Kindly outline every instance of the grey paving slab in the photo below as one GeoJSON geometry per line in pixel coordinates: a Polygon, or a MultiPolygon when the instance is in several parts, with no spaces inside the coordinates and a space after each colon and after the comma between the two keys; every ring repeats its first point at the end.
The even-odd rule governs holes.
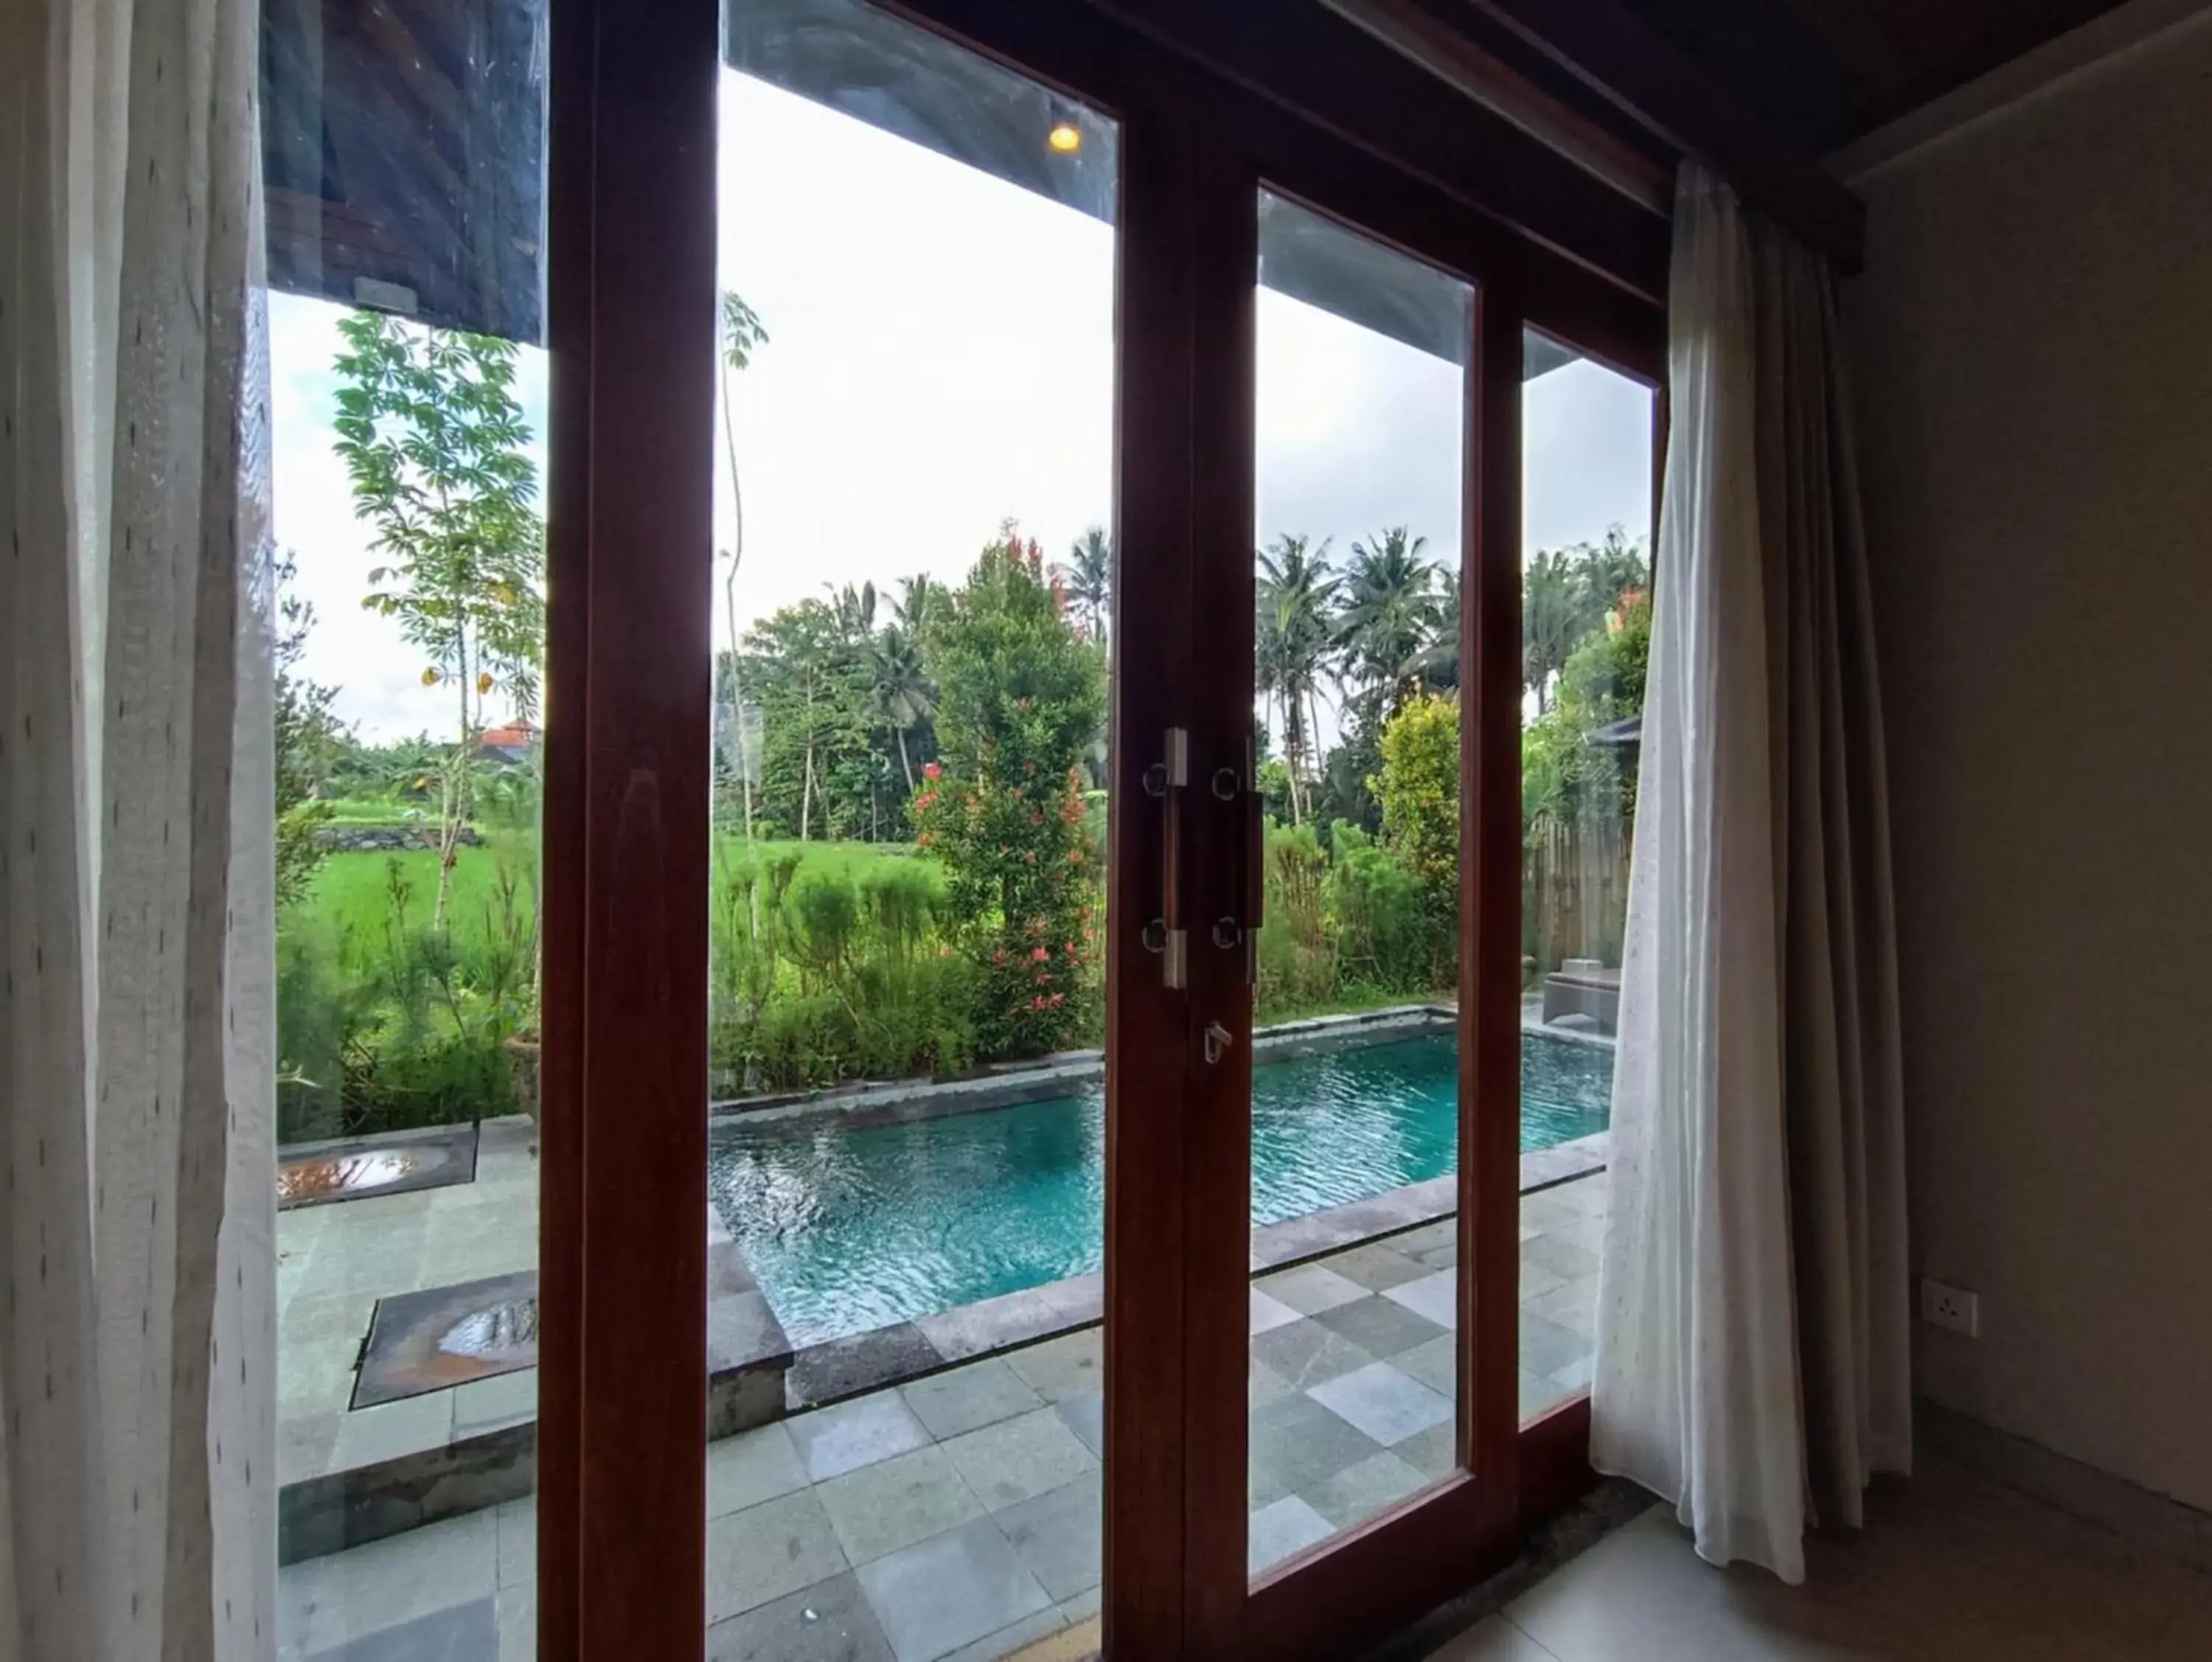
{"type": "Polygon", "coordinates": [[[1255,1286],[1249,1290],[1249,1334],[1258,1335],[1299,1319],[1300,1312],[1255,1286]]]}
{"type": "Polygon", "coordinates": [[[1294,1495],[1283,1497],[1250,1513],[1248,1537],[1248,1566],[1255,1574],[1305,1548],[1324,1541],[1334,1532],[1328,1519],[1304,1500],[1294,1495]]]}
{"type": "Polygon", "coordinates": [[[1540,1233],[1522,1244],[1522,1258],[1524,1269],[1533,1264],[1540,1264],[1563,1281],[1598,1273],[1601,1264],[1600,1254],[1577,1245],[1565,1236],[1540,1233]]]}
{"type": "Polygon", "coordinates": [[[742,1615],[712,1625],[707,1629],[707,1662],[892,1662],[893,1653],[854,1574],[846,1573],[809,1586],[742,1615]]]}
{"type": "Polygon", "coordinates": [[[864,1566],[856,1574],[867,1600],[898,1662],[932,1662],[1012,1624],[1053,1609],[1053,1601],[993,1521],[986,1519],[941,1534],[864,1566]]]}
{"type": "Polygon", "coordinates": [[[896,1390],[878,1392],[786,1421],[811,1480],[819,1483],[862,1466],[919,1448],[933,1440],[896,1390]]]}
{"type": "Polygon", "coordinates": [[[1055,1606],[1018,1620],[988,1635],[948,1653],[942,1662],[999,1662],[1015,1655],[1036,1642],[1058,1632],[1064,1623],[1055,1606]]]}
{"type": "Polygon", "coordinates": [[[848,1562],[856,1567],[982,1516],[987,1510],[939,1446],[931,1446],[867,1466],[817,1486],[813,1492],[820,1500],[848,1562]]]}
{"type": "Polygon", "coordinates": [[[1427,1485],[1431,1481],[1418,1469],[1393,1452],[1385,1452],[1371,1455],[1303,1490],[1302,1497],[1336,1529],[1346,1528],[1383,1512],[1427,1485]]]}
{"type": "Polygon", "coordinates": [[[1284,1397],[1251,1411],[1248,1452],[1248,1491],[1250,1504],[1257,1507],[1308,1488],[1352,1464],[1381,1451],[1381,1446],[1336,1414],[1304,1395],[1284,1397]]]}
{"type": "Polygon", "coordinates": [[[1258,1291],[1305,1316],[1362,1298],[1367,1289],[1317,1263],[1262,1275],[1254,1283],[1258,1291]]]}
{"type": "Polygon", "coordinates": [[[1455,1333],[1445,1332],[1393,1358],[1394,1364],[1432,1390],[1455,1398],[1457,1389],[1458,1342],[1455,1333]]]}
{"type": "Polygon", "coordinates": [[[993,1358],[910,1382],[901,1387],[901,1396],[932,1436],[941,1441],[1045,1405],[1043,1399],[1005,1359],[993,1358]]]}
{"type": "Polygon", "coordinates": [[[497,1536],[495,1519],[489,1511],[436,1523],[335,1554],[287,1566],[278,1578],[279,1647],[291,1659],[330,1650],[400,1623],[487,1598],[496,1589],[497,1536]]]}
{"type": "Polygon", "coordinates": [[[1455,1426],[1449,1421],[1431,1427],[1396,1445],[1389,1452],[1421,1472],[1425,1478],[1432,1482],[1449,1476],[1458,1469],[1455,1426]]]}
{"type": "Polygon", "coordinates": [[[1255,1360],[1249,1367],[1248,1407],[1256,1407],[1294,1392],[1293,1389],[1281,1375],[1261,1361],[1255,1360]]]}
{"type": "Polygon", "coordinates": [[[1252,1338],[1250,1353],[1254,1361],[1268,1368],[1297,1390],[1351,1372],[1376,1360],[1371,1355],[1316,1320],[1305,1318],[1252,1338]]]}
{"type": "Polygon", "coordinates": [[[495,1598],[487,1596],[450,1609],[382,1629],[362,1637],[310,1654],[310,1662],[478,1662],[498,1654],[501,1641],[495,1598]]]}
{"type": "Polygon", "coordinates": [[[1397,1246],[1398,1237],[1388,1243],[1378,1242],[1352,1248],[1324,1261],[1326,1268],[1373,1292],[1422,1277],[1428,1271],[1418,1260],[1397,1246]]]}
{"type": "Polygon", "coordinates": [[[996,1514],[996,1523],[1023,1562],[1055,1601],[1067,1600],[1099,1584],[1103,1528],[1103,1475],[1095,1471],[1057,1488],[1018,1503],[996,1514]]]}
{"type": "Polygon", "coordinates": [[[1565,1282],[1547,1293],[1533,1297],[1523,1295],[1523,1307],[1587,1338],[1595,1334],[1599,1290],[1599,1277],[1594,1275],[1565,1282]]]}
{"type": "Polygon", "coordinates": [[[849,1567],[824,1510],[813,1490],[802,1490],[708,1522],[706,1545],[707,1621],[711,1623],[736,1616],[803,1587],[842,1573],[849,1567]]]}
{"type": "Polygon", "coordinates": [[[1314,1319],[1378,1358],[1392,1357],[1448,1333],[1448,1330],[1405,1306],[1377,1294],[1373,1294],[1319,1312],[1314,1319]]]}
{"type": "Polygon", "coordinates": [[[1338,1415],[1380,1445],[1391,1446],[1431,1427],[1450,1421],[1455,1414],[1451,1398],[1426,1386],[1386,1362],[1378,1362],[1352,1373],[1309,1388],[1306,1394],[1338,1415]]]}
{"type": "Polygon", "coordinates": [[[1102,1389],[1103,1381],[1103,1330],[1096,1327],[1066,1335],[1010,1353],[1006,1361],[1047,1403],[1102,1389]]]}
{"type": "Polygon", "coordinates": [[[539,1662],[537,1639],[538,1600],[534,1581],[527,1586],[501,1589],[495,1597],[498,1624],[498,1662],[539,1662]]]}
{"type": "Polygon", "coordinates": [[[1519,1316],[1519,1361],[1521,1367],[1544,1375],[1569,1365],[1587,1354],[1589,1342],[1580,1335],[1524,1308],[1519,1316]]]}
{"type": "Polygon", "coordinates": [[[960,1436],[942,1446],[975,1493],[994,1511],[1060,1486],[1097,1468],[1098,1462],[1054,1408],[1046,1408],[960,1436]]]}
{"type": "Polygon", "coordinates": [[[775,1422],[732,1437],[709,1442],[707,1455],[708,1516],[716,1518],[807,1487],[810,1478],[790,1428],[793,1422],[775,1422]]]}
{"type": "Polygon", "coordinates": [[[1053,1407],[1091,1454],[1103,1460],[1104,1453],[1104,1403],[1103,1391],[1091,1391],[1062,1399],[1053,1407]]]}
{"type": "Polygon", "coordinates": [[[1562,1285],[1565,1278],[1540,1260],[1531,1259],[1524,1251],[1518,1264],[1517,1288],[1519,1300],[1524,1305],[1562,1285]]]}
{"type": "Polygon", "coordinates": [[[493,1509],[496,1543],[496,1584],[502,1588],[530,1586],[535,1584],[538,1549],[537,1510],[533,1498],[507,1502],[493,1509]]]}
{"type": "Polygon", "coordinates": [[[1435,1271],[1419,1280],[1406,1282],[1387,1289],[1382,1295],[1444,1328],[1457,1328],[1457,1270],[1450,1269],[1435,1271]]]}

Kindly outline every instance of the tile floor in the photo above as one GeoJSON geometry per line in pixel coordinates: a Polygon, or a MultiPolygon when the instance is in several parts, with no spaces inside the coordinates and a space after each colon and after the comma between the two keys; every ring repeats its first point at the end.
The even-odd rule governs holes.
{"type": "MultiPolygon", "coordinates": [[[[1093,1614],[1098,1599],[1102,1428],[1101,1334],[1096,1327],[779,1422],[708,1447],[708,1603],[711,1662],[983,1662],[1093,1614]]],[[[1255,1279],[1252,1298],[1251,1561],[1260,1568],[1383,1509],[1449,1470],[1455,1236],[1450,1219],[1255,1279]]],[[[533,1505],[526,1500],[285,1568],[280,1576],[280,1656],[286,1662],[408,1662],[445,1657],[523,1662],[534,1645],[533,1505]]],[[[1603,1175],[1523,1198],[1523,1413],[1560,1401],[1585,1381],[1603,1175]]]]}
{"type": "Polygon", "coordinates": [[[1668,1508],[1656,1507],[1572,1561],[1475,1628],[1432,1653],[1429,1662],[2201,1662],[2212,1656],[2212,1579],[1940,1461],[1906,1482],[1883,1481],[1870,1495],[1866,1530],[1818,1533],[1809,1544],[1808,1581],[1794,1589],[1753,1569],[1717,1570],[1698,1560],[1668,1508]]]}

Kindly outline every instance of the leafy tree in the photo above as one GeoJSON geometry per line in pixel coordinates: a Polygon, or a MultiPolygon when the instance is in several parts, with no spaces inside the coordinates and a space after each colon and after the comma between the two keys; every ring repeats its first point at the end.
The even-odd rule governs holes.
{"type": "Polygon", "coordinates": [[[734,290],[722,292],[720,363],[722,423],[732,491],[732,542],[724,554],[727,563],[724,578],[725,610],[729,634],[726,733],[729,754],[725,765],[740,784],[745,836],[750,841],[753,828],[752,779],[743,752],[742,691],[738,673],[740,648],[734,592],[744,547],[744,506],[733,418],[734,375],[749,367],[753,353],[769,338],[755,311],[734,290]]]}
{"type": "Polygon", "coordinates": [[[850,812],[833,813],[830,799],[832,785],[850,783],[857,755],[863,770],[870,751],[865,687],[846,624],[835,606],[819,600],[807,600],[776,612],[748,632],[741,673],[763,706],[764,736],[761,786],[765,805],[788,831],[804,840],[849,827],[850,812]]]}
{"type": "Polygon", "coordinates": [[[443,928],[461,832],[468,823],[484,700],[499,688],[520,718],[535,715],[544,630],[542,523],[535,509],[536,469],[526,449],[531,435],[514,394],[515,346],[495,338],[424,328],[380,314],[361,311],[341,320],[336,451],[348,468],[356,508],[374,529],[374,548],[389,562],[371,569],[365,607],[398,620],[406,640],[426,654],[425,685],[447,685],[456,701],[455,740],[440,770],[440,874],[431,927],[443,928]]]}
{"type": "Polygon", "coordinates": [[[1404,702],[1381,733],[1382,769],[1370,784],[1382,806],[1382,843],[1414,878],[1421,892],[1433,985],[1449,984],[1455,959],[1460,858],[1460,721],[1457,700],[1437,695],[1419,695],[1404,702]]]}
{"type": "Polygon", "coordinates": [[[297,572],[294,557],[287,552],[276,566],[280,628],[275,644],[274,721],[276,839],[276,895],[281,907],[304,895],[326,852],[319,834],[332,816],[331,806],[322,798],[347,735],[331,710],[337,690],[302,675],[297,669],[315,618],[312,606],[289,589],[297,572]]]}
{"type": "Polygon", "coordinates": [[[1071,607],[1082,620],[1091,639],[1105,644],[1112,592],[1114,551],[1105,529],[1094,524],[1072,545],[1069,561],[1053,569],[1071,607]]]}
{"type": "Polygon", "coordinates": [[[1315,549],[1306,536],[1285,533],[1257,555],[1255,640],[1258,691],[1281,709],[1289,807],[1293,825],[1308,818],[1313,748],[1317,725],[1318,688],[1332,654],[1330,610],[1339,581],[1327,566],[1327,540],[1315,549]]]}
{"type": "Polygon", "coordinates": [[[898,623],[887,625],[870,644],[874,713],[894,734],[908,797],[915,788],[915,766],[908,742],[909,734],[933,720],[937,707],[937,688],[925,671],[921,641],[898,623]]]}
{"type": "Polygon", "coordinates": [[[975,965],[981,990],[975,1029],[983,1055],[1035,1054],[1069,1044],[1081,1030],[1094,880],[1079,763],[1103,716],[1103,673],[1098,653],[1071,630],[1034,541],[1024,542],[1009,523],[931,624],[927,654],[939,687],[938,728],[941,761],[929,765],[914,805],[919,842],[944,862],[955,937],[975,965]]]}

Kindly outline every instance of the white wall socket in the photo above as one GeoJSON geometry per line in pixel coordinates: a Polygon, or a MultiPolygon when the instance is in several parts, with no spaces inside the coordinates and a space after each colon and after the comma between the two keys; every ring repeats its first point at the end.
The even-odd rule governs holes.
{"type": "Polygon", "coordinates": [[[1923,1276],[1920,1282],[1920,1313],[1923,1321],[1975,1338],[1978,1333],[1978,1301],[1977,1294],[1923,1276]]]}

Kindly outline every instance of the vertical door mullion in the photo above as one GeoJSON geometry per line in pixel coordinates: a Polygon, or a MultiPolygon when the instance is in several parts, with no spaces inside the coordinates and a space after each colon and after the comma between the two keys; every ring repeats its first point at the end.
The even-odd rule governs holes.
{"type": "Polygon", "coordinates": [[[720,0],[674,0],[641,9],[601,0],[554,0],[549,176],[549,343],[551,351],[544,905],[540,1654],[556,1662],[700,1657],[704,1647],[705,1208],[715,213],[720,0]]]}
{"type": "Polygon", "coordinates": [[[1459,1244],[1461,1461],[1477,1478],[1486,1516],[1500,1531],[1511,1529],[1516,1508],[1521,837],[1521,412],[1522,320],[1511,273],[1499,271],[1477,290],[1469,395],[1462,630],[1469,667],[1461,681],[1460,1072],[1459,1244]]]}
{"type": "Polygon", "coordinates": [[[1236,1657],[1247,1592],[1252,1038],[1254,997],[1242,948],[1217,945],[1211,926],[1244,911],[1242,871],[1249,830],[1244,802],[1217,795],[1211,781],[1224,767],[1242,780],[1254,734],[1255,329],[1258,178],[1239,148],[1201,130],[1190,157],[1195,230],[1190,251],[1194,286],[1191,610],[1194,624],[1189,855],[1190,995],[1182,1043],[1192,1078],[1187,1141],[1189,1174],[1184,1236],[1189,1389],[1184,1415],[1189,1447],[1186,1514],[1189,1656],[1236,1657]],[[1235,1037],[1210,1062],[1204,1035],[1215,1024],[1235,1037]]]}
{"type": "Polygon", "coordinates": [[[1188,726],[1189,662],[1191,240],[1188,138],[1181,106],[1170,95],[1122,111],[1118,243],[1114,622],[1108,884],[1105,1243],[1103,1620],[1109,1653],[1133,1662],[1182,1654],[1185,1347],[1185,995],[1164,984],[1164,956],[1146,947],[1145,925],[1166,911],[1166,805],[1145,789],[1146,771],[1163,758],[1168,730],[1188,726]]]}

